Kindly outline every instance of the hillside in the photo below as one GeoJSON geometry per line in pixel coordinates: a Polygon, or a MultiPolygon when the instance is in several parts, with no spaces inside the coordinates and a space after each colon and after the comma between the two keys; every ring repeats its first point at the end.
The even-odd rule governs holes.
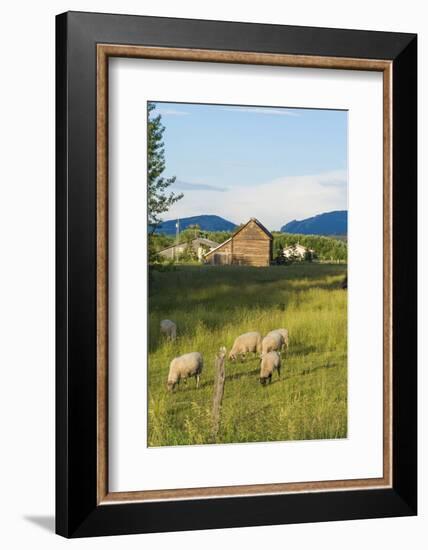
{"type": "MultiPolygon", "coordinates": [[[[181,231],[192,225],[198,225],[202,231],[232,231],[236,228],[235,224],[217,215],[201,215],[192,217],[182,218],[179,221],[180,231],[181,231]]],[[[164,222],[156,229],[156,233],[162,233],[168,235],[175,235],[177,219],[172,220],[168,220],[164,222]]]]}
{"type": "Polygon", "coordinates": [[[290,233],[310,235],[347,235],[347,210],[342,211],[335,211],[324,213],[302,220],[294,220],[281,227],[281,232],[286,233],[290,233]]]}

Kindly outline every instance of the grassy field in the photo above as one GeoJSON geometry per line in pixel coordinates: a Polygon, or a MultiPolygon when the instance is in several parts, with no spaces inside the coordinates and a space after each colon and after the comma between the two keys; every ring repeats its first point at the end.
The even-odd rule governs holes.
{"type": "Polygon", "coordinates": [[[216,443],[338,438],[347,436],[347,292],[339,288],[346,271],[346,265],[309,263],[265,268],[238,267],[180,266],[175,271],[153,272],[149,310],[149,384],[148,393],[149,415],[148,430],[149,446],[178,445],[213,443],[210,436],[215,356],[222,345],[230,350],[236,335],[255,330],[264,334],[273,329],[283,327],[290,329],[290,350],[283,355],[281,379],[274,373],[271,384],[264,388],[258,381],[260,359],[249,356],[244,363],[226,361],[226,378],[220,429],[216,443]],[[167,393],[166,384],[170,361],[174,357],[192,351],[200,351],[204,358],[204,367],[198,391],[193,378],[172,393],[167,393]],[[159,322],[165,318],[175,320],[179,336],[176,342],[167,342],[159,335],[159,322]]]}

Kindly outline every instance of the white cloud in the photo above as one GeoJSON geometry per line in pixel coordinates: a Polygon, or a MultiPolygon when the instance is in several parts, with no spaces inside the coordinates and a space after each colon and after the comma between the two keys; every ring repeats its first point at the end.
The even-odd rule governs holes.
{"type": "Polygon", "coordinates": [[[177,109],[173,109],[164,107],[159,107],[157,104],[155,112],[154,110],[154,115],[155,117],[158,113],[159,114],[167,116],[186,116],[190,114],[189,112],[183,111],[177,109]]]}
{"type": "Polygon", "coordinates": [[[267,115],[284,116],[299,117],[301,113],[299,113],[294,110],[281,109],[257,107],[226,107],[221,109],[224,111],[229,111],[247,113],[267,115]]]}
{"type": "Polygon", "coordinates": [[[192,216],[203,214],[216,214],[238,224],[246,221],[251,217],[256,217],[271,230],[276,230],[286,223],[294,219],[303,219],[324,212],[347,209],[347,171],[332,171],[321,174],[278,178],[258,185],[248,186],[234,186],[222,193],[207,190],[203,193],[184,192],[184,197],[171,208],[165,219],[192,216]]]}
{"type": "Polygon", "coordinates": [[[228,190],[227,188],[208,184],[202,183],[196,183],[180,180],[176,180],[174,184],[173,183],[173,188],[182,191],[211,191],[224,192],[228,190]]]}

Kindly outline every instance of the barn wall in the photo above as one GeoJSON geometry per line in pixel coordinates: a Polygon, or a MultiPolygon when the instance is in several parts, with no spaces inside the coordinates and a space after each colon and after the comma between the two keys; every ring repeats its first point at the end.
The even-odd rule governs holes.
{"type": "Polygon", "coordinates": [[[272,240],[256,223],[252,222],[237,233],[230,241],[217,249],[206,257],[206,262],[215,265],[227,265],[229,264],[255,266],[260,267],[265,266],[269,266],[272,254],[272,240]]]}
{"type": "Polygon", "coordinates": [[[233,246],[233,263],[239,265],[262,266],[269,266],[271,255],[271,240],[264,231],[259,228],[256,223],[251,223],[240,231],[232,240],[233,246]]]}
{"type": "Polygon", "coordinates": [[[206,258],[207,263],[215,265],[228,265],[232,263],[232,252],[231,241],[230,241],[223,246],[222,246],[217,250],[211,254],[206,258]]]}

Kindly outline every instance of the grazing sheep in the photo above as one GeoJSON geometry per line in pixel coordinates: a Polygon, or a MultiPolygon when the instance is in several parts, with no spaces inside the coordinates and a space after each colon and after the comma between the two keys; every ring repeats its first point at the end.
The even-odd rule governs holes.
{"type": "Polygon", "coordinates": [[[284,343],[283,348],[285,348],[285,346],[288,350],[289,342],[289,336],[288,329],[282,328],[278,329],[276,329],[269,332],[268,335],[269,335],[275,332],[279,333],[283,337],[284,343]]]}
{"type": "Polygon", "coordinates": [[[262,355],[272,351],[281,351],[284,344],[284,339],[282,335],[277,331],[273,331],[264,337],[262,344],[262,355]]]}
{"type": "Polygon", "coordinates": [[[160,323],[160,330],[161,334],[165,335],[168,340],[170,340],[174,341],[176,338],[177,333],[177,329],[176,325],[173,321],[169,320],[165,319],[167,320],[162,320],[160,323]]]}
{"type": "Polygon", "coordinates": [[[167,386],[169,391],[173,390],[179,383],[181,379],[185,380],[190,377],[195,376],[196,378],[196,388],[199,388],[199,380],[203,367],[203,360],[202,355],[198,352],[191,352],[175,358],[171,361],[168,375],[167,386]]]}
{"type": "Polygon", "coordinates": [[[240,355],[242,361],[247,352],[260,353],[262,348],[261,346],[262,342],[262,338],[259,332],[248,332],[237,337],[234,342],[233,346],[229,354],[229,359],[234,360],[240,355]]]}
{"type": "Polygon", "coordinates": [[[271,382],[272,375],[274,370],[278,370],[278,378],[280,378],[281,368],[281,359],[280,354],[276,351],[271,351],[262,355],[260,370],[260,383],[264,386],[267,382],[271,382]]]}

